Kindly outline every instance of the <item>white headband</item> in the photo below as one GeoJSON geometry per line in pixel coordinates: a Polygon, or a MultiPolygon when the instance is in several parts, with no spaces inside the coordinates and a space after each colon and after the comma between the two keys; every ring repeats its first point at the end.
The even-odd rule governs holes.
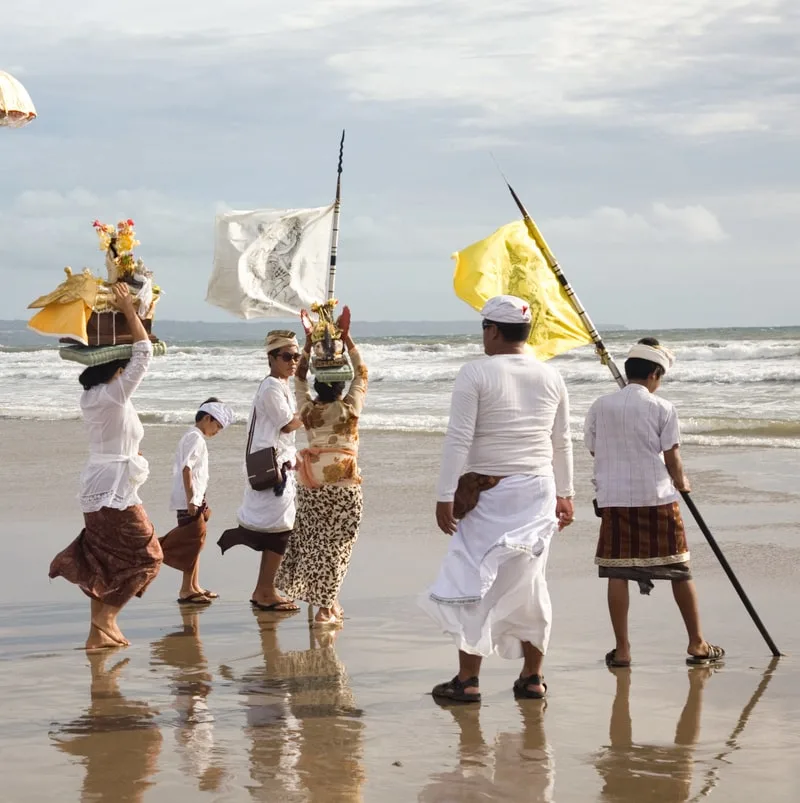
{"type": "Polygon", "coordinates": [[[199,412],[204,413],[210,416],[220,424],[223,429],[230,425],[233,421],[234,417],[234,413],[230,407],[220,402],[209,402],[204,404],[199,408],[199,412]]]}
{"type": "Polygon", "coordinates": [[[644,344],[638,343],[632,347],[627,356],[628,359],[634,358],[646,360],[654,363],[662,367],[666,373],[673,365],[675,361],[674,354],[661,345],[656,347],[644,344]]]}

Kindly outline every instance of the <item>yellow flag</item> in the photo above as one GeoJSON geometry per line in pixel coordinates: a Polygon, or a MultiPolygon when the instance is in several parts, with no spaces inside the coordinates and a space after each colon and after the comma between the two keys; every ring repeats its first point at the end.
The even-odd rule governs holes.
{"type": "Polygon", "coordinates": [[[577,347],[592,343],[591,337],[573,307],[566,293],[528,232],[525,222],[520,220],[502,227],[488,237],[455,254],[454,288],[457,296],[479,311],[488,299],[501,294],[515,295],[529,302],[532,315],[532,326],[528,349],[539,359],[546,360],[577,347]]]}

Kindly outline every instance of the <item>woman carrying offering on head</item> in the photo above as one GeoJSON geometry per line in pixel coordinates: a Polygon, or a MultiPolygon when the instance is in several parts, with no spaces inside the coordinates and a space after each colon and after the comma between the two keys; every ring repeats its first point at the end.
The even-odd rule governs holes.
{"type": "Polygon", "coordinates": [[[141,596],[158,573],[162,562],[162,550],[137,492],[148,476],[149,466],[138,450],[145,432],[130,399],[147,372],[154,348],[136,311],[127,284],[120,282],[112,285],[116,305],[124,315],[133,339],[131,360],[117,360],[87,368],[79,377],[84,390],[80,404],[89,439],[89,458],[80,478],[80,499],[85,525],[80,536],[52,560],[49,575],[52,579],[60,576],[77,585],[91,600],[90,633],[85,645],[87,649],[113,648],[129,644],[118,627],[117,615],[133,596],[141,596]]]}
{"type": "Polygon", "coordinates": [[[295,489],[294,464],[296,459],[295,432],[302,425],[288,381],[295,373],[300,356],[297,340],[293,331],[275,330],[268,333],[266,341],[270,374],[262,381],[256,394],[248,423],[249,432],[248,447],[250,454],[267,449],[275,449],[275,459],[280,475],[277,483],[262,490],[255,490],[249,478],[246,482],[243,502],[237,514],[238,527],[224,532],[218,541],[223,554],[232,546],[243,545],[261,553],[260,571],[250,603],[259,610],[283,612],[296,612],[299,606],[277,594],[275,578],[295,523],[295,489]]]}
{"type": "Polygon", "coordinates": [[[346,306],[337,324],[353,365],[354,377],[345,396],[343,382],[324,383],[317,379],[314,384],[315,397],[310,393],[307,378],[311,345],[310,330],[304,319],[307,336],[305,348],[294,380],[297,403],[309,446],[300,452],[297,471],[299,482],[296,526],[276,584],[291,597],[319,607],[314,620],[315,626],[330,627],[340,624],[344,616],[337,597],[348,569],[353,547],[358,536],[363,506],[361,479],[358,467],[358,423],[367,389],[368,373],[349,331],[350,313],[346,306]]]}

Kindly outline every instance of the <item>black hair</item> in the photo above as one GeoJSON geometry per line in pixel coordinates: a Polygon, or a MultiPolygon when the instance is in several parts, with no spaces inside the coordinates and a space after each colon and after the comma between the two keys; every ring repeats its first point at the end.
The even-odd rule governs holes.
{"type": "Polygon", "coordinates": [[[88,367],[79,375],[79,381],[86,392],[96,386],[108,383],[116,374],[118,370],[126,368],[130,359],[120,359],[109,362],[88,367]]]}
{"type": "MultiPolygon", "coordinates": [[[[663,366],[649,360],[638,358],[630,358],[625,361],[624,366],[625,373],[628,380],[647,380],[654,372],[658,378],[662,378],[665,373],[663,366]]],[[[660,344],[656,338],[650,337],[644,337],[637,343],[657,348],[660,344]]]]}
{"type": "Polygon", "coordinates": [[[531,322],[513,323],[500,323],[486,319],[483,323],[484,329],[491,325],[495,326],[504,340],[511,343],[518,343],[527,341],[531,331],[531,322]]]}
{"type": "MultiPolygon", "coordinates": [[[[216,421],[213,416],[206,412],[201,412],[199,409],[195,417],[195,423],[199,423],[203,418],[207,416],[213,420],[216,421]]],[[[210,397],[202,403],[201,407],[206,404],[213,403],[220,403],[220,399],[216,397],[210,397]]]]}
{"type": "Polygon", "coordinates": [[[320,402],[327,403],[333,402],[340,399],[344,391],[345,385],[343,381],[328,383],[323,382],[316,378],[314,384],[314,389],[320,402]]]}

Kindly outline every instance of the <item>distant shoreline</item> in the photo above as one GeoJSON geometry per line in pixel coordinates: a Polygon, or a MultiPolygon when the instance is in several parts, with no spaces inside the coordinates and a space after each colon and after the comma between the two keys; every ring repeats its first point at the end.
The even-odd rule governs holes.
{"type": "MultiPolygon", "coordinates": [[[[156,318],[153,328],[154,334],[167,342],[208,341],[216,342],[237,341],[261,341],[266,330],[272,328],[290,328],[300,335],[302,330],[298,320],[264,319],[249,321],[215,322],[162,320],[156,318]]],[[[464,321],[357,321],[353,323],[353,333],[356,338],[410,337],[447,337],[478,336],[481,332],[475,320],[464,321]]],[[[7,346],[27,346],[44,345],[45,339],[28,328],[25,320],[0,321],[0,344],[7,346]]],[[[619,325],[600,327],[600,332],[626,331],[626,327],[619,325]]],[[[52,337],[53,344],[57,344],[57,339],[52,337]]]]}

